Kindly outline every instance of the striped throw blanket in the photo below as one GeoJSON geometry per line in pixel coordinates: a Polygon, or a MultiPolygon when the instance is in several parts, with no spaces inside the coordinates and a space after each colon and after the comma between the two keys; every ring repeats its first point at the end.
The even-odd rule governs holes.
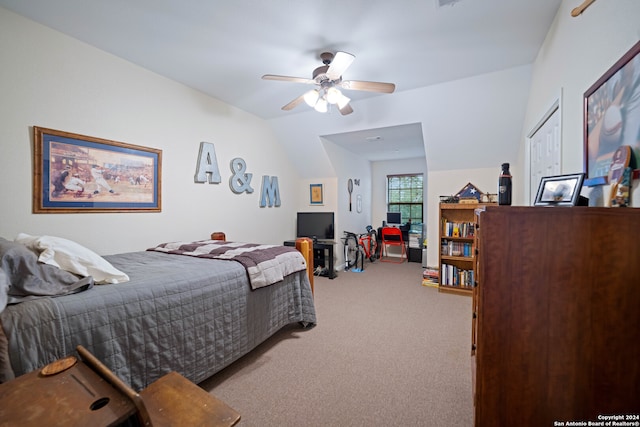
{"type": "Polygon", "coordinates": [[[307,265],[301,253],[292,247],[284,246],[209,240],[190,242],[177,242],[163,243],[147,250],[173,254],[215,259],[236,261],[243,265],[247,272],[252,290],[282,281],[284,277],[295,272],[305,270],[307,265]]]}

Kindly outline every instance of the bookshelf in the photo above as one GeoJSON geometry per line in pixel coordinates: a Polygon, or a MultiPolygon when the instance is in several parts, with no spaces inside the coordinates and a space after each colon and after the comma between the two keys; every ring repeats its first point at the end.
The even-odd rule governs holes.
{"type": "Polygon", "coordinates": [[[439,291],[455,293],[471,296],[475,279],[475,228],[476,221],[475,210],[495,203],[488,204],[482,203],[440,203],[439,242],[440,246],[439,255],[439,266],[440,272],[439,291]]]}

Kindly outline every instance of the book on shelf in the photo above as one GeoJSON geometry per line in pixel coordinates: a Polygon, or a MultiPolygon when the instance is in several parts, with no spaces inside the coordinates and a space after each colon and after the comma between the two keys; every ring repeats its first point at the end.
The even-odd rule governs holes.
{"type": "Polygon", "coordinates": [[[474,250],[474,243],[470,242],[461,242],[455,241],[443,240],[441,243],[441,255],[449,256],[472,257],[474,250]]]}
{"type": "Polygon", "coordinates": [[[474,281],[474,271],[471,269],[463,269],[450,264],[443,263],[441,267],[440,284],[442,285],[466,288],[472,288],[474,281]]]}
{"type": "Polygon", "coordinates": [[[474,223],[470,222],[451,222],[444,218],[442,220],[442,235],[446,237],[454,237],[469,238],[473,238],[475,229],[474,223]]]}

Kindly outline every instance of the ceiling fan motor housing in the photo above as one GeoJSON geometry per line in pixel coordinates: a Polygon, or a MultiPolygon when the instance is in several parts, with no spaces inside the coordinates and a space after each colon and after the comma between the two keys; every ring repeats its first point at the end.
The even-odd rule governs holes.
{"type": "Polygon", "coordinates": [[[325,52],[320,55],[320,58],[324,64],[328,66],[332,61],[334,57],[334,54],[330,52],[325,52]]]}
{"type": "MultiPolygon", "coordinates": [[[[330,52],[325,52],[320,55],[320,59],[321,59],[324,65],[317,68],[313,71],[313,79],[317,83],[322,85],[326,85],[331,82],[329,78],[326,75],[330,65],[334,58],[334,54],[330,52]]],[[[336,83],[342,79],[340,78],[339,80],[335,80],[336,83]]]]}

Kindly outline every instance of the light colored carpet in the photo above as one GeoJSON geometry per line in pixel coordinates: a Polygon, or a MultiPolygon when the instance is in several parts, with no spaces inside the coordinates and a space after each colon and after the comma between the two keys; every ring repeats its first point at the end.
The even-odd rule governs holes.
{"type": "Polygon", "coordinates": [[[471,297],[439,293],[437,289],[421,286],[422,268],[419,263],[390,264],[378,262],[366,263],[364,272],[340,272],[336,280],[315,277],[315,297],[318,325],[305,331],[296,325],[285,328],[245,357],[201,384],[206,389],[238,411],[242,415],[241,426],[472,426],[473,412],[470,353],[471,339],[471,297]]]}

